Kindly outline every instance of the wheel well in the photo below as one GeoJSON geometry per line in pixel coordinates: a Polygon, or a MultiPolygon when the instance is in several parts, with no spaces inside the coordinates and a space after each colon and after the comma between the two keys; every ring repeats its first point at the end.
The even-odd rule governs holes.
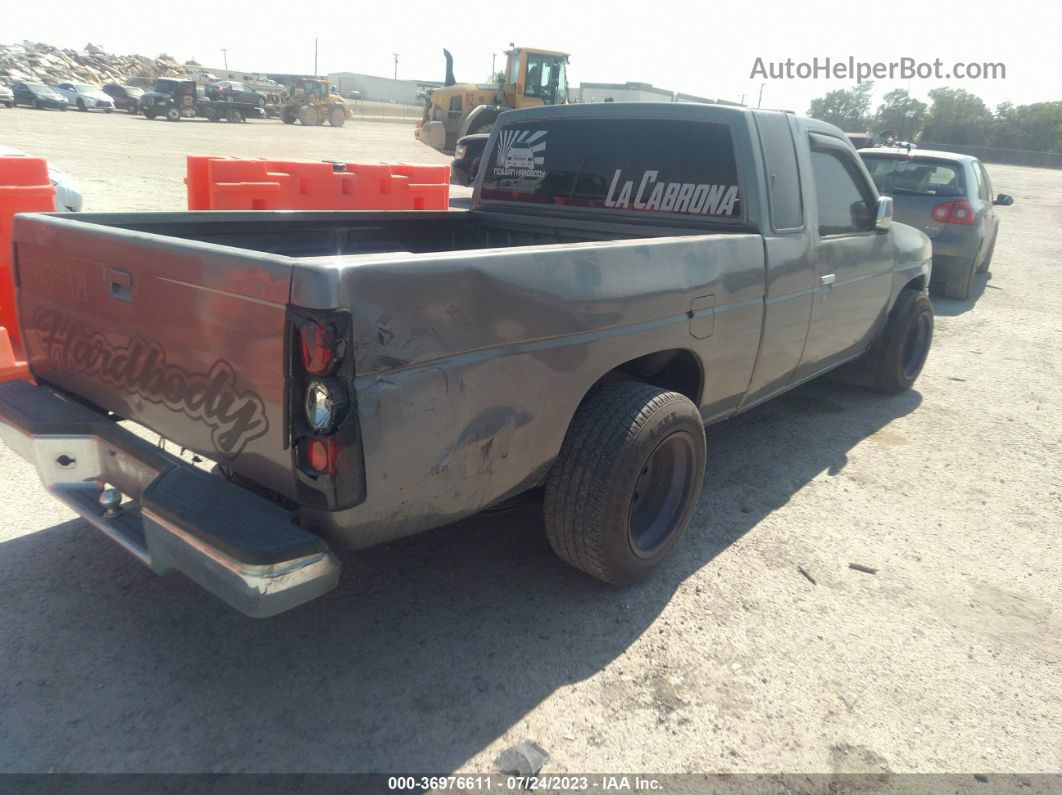
{"type": "Polygon", "coordinates": [[[630,360],[617,366],[600,378],[588,392],[601,385],[618,381],[631,380],[649,384],[685,395],[695,404],[699,406],[703,387],[704,376],[700,360],[693,352],[687,349],[669,349],[656,352],[630,360]]]}
{"type": "Polygon", "coordinates": [[[919,291],[922,291],[926,289],[926,278],[923,274],[906,283],[903,289],[911,289],[919,291]]]}

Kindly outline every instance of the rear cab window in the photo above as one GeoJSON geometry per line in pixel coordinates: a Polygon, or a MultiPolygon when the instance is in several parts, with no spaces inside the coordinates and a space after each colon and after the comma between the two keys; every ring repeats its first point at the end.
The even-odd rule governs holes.
{"type": "Polygon", "coordinates": [[[912,158],[901,155],[897,156],[879,155],[866,153],[861,156],[880,193],[887,195],[911,195],[953,197],[964,196],[966,190],[961,163],[927,158],[912,158]]]}
{"type": "Polygon", "coordinates": [[[506,125],[500,129],[483,178],[481,200],[521,204],[576,206],[626,214],[682,216],[731,223],[741,219],[744,212],[733,140],[729,126],[715,122],[663,119],[628,119],[568,118],[506,125]]]}

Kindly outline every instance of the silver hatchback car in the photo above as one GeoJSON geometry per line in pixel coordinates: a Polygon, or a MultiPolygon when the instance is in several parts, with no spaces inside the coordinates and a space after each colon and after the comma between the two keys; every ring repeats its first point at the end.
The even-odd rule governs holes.
{"type": "Polygon", "coordinates": [[[919,229],[931,239],[933,249],[932,292],[943,297],[963,300],[969,297],[976,272],[987,272],[993,255],[999,224],[994,205],[1010,206],[1013,202],[1012,196],[1001,194],[993,198],[989,177],[982,163],[972,156],[948,152],[899,148],[872,148],[859,151],[880,193],[894,197],[894,219],[919,229]]]}

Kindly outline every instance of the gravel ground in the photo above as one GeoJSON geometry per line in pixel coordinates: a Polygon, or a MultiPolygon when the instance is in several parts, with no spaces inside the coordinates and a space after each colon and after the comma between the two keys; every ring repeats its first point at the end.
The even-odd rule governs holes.
{"type": "MultiPolygon", "coordinates": [[[[710,469],[696,516],[678,555],[650,582],[623,591],[604,586],[563,566],[550,553],[534,508],[487,516],[347,557],[342,585],[321,600],[272,620],[244,619],[178,576],[158,578],[46,496],[30,469],[5,449],[0,452],[4,488],[0,540],[0,771],[488,771],[499,750],[533,738],[552,754],[543,771],[1062,772],[1062,477],[1061,470],[1062,280],[1062,172],[993,165],[994,188],[1016,198],[1004,217],[992,273],[966,302],[938,300],[936,344],[916,390],[894,399],[819,381],[709,431],[710,469]],[[874,575],[850,569],[850,562],[878,568],[874,575]]],[[[47,156],[82,180],[87,210],[177,210],[183,205],[183,155],[194,154],[446,162],[413,141],[409,125],[355,122],[340,130],[256,122],[239,127],[19,110],[0,113],[0,141],[47,156]]]]}

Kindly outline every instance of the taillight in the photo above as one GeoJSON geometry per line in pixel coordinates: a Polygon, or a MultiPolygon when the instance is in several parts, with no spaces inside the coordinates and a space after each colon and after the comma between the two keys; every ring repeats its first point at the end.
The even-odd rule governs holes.
{"type": "Polygon", "coordinates": [[[970,202],[963,200],[945,202],[935,206],[932,211],[932,216],[935,221],[946,224],[971,225],[975,223],[975,212],[970,202]]]}
{"type": "Polygon", "coordinates": [[[312,319],[308,319],[300,322],[298,326],[298,334],[302,366],[309,373],[313,375],[321,375],[325,373],[331,368],[335,358],[335,349],[336,345],[334,332],[330,326],[312,319]]]}
{"type": "Polygon", "coordinates": [[[354,385],[353,325],[350,314],[344,310],[320,310],[291,307],[289,314],[289,351],[288,408],[289,436],[293,459],[297,501],[305,506],[333,510],[350,507],[363,501],[365,496],[364,460],[354,385]]]}
{"type": "Polygon", "coordinates": [[[306,463],[316,474],[336,474],[338,455],[342,448],[338,440],[334,437],[326,437],[324,438],[311,438],[306,446],[306,463]]]}

